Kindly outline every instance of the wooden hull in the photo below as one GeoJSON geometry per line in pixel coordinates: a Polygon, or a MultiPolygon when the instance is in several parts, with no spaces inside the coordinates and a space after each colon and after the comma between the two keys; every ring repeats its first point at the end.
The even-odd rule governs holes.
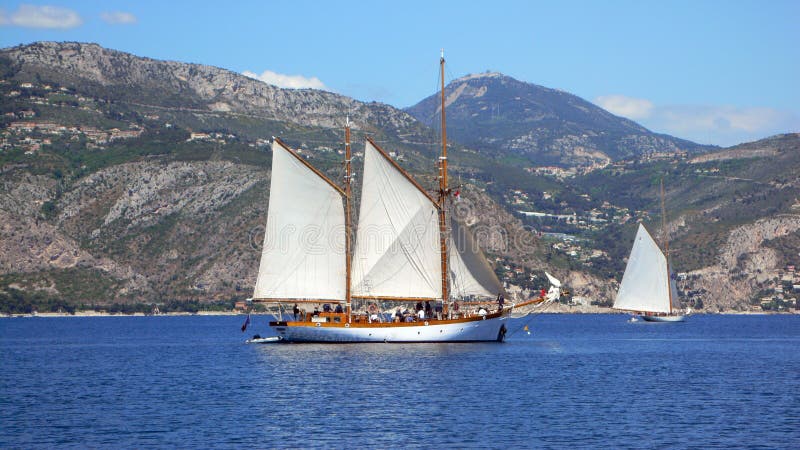
{"type": "Polygon", "coordinates": [[[326,343],[364,343],[375,342],[398,343],[447,342],[504,342],[510,309],[502,312],[468,318],[448,320],[433,320],[405,323],[378,323],[294,322],[270,322],[269,326],[283,342],[326,343]]]}

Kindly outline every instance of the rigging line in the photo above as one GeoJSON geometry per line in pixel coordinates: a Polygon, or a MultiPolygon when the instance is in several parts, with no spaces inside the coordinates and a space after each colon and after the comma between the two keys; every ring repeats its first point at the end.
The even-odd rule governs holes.
{"type": "Polygon", "coordinates": [[[508,337],[510,337],[522,330],[538,315],[543,313],[554,301],[548,301],[543,307],[540,311],[532,312],[526,315],[530,317],[521,327],[519,327],[514,331],[508,334],[508,337]]]}

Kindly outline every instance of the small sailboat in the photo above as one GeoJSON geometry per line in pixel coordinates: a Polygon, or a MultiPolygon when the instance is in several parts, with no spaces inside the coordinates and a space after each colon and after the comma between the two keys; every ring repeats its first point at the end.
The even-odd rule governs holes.
{"type": "MultiPolygon", "coordinates": [[[[650,322],[681,322],[685,320],[685,316],[680,313],[680,305],[675,281],[668,258],[651,236],[645,227],[640,223],[619,289],[613,305],[614,309],[632,312],[639,319],[650,322]]],[[[662,182],[662,224],[664,223],[663,214],[663,179],[662,182]]],[[[668,242],[665,238],[665,247],[668,255],[668,242]]]]}
{"type": "Polygon", "coordinates": [[[444,59],[442,55],[442,147],[439,159],[438,193],[431,195],[369,137],[365,142],[363,178],[355,245],[351,245],[351,160],[349,123],[345,130],[345,172],[343,188],[336,184],[277,138],[273,143],[272,175],[265,237],[253,301],[277,306],[276,320],[268,325],[280,342],[324,342],[339,343],[362,342],[457,342],[504,341],[513,305],[503,307],[500,295],[502,286],[482,253],[473,245],[465,245],[463,227],[448,216],[448,204],[452,195],[447,176],[447,149],[444,112],[444,59]],[[482,299],[488,305],[497,295],[498,307],[470,308],[472,299],[482,299]],[[284,313],[283,307],[291,308],[291,313],[284,313]]]}

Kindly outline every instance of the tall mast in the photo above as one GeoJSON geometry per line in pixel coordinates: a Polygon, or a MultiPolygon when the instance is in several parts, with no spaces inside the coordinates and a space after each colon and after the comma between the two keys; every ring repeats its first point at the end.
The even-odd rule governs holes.
{"type": "Polygon", "coordinates": [[[669,252],[669,241],[666,226],[665,197],[664,184],[663,175],[660,182],[661,209],[662,231],[664,242],[664,250],[667,261],[667,287],[669,299],[669,313],[672,314],[672,305],[673,301],[672,297],[671,280],[671,272],[669,252]]]}
{"type": "Polygon", "coordinates": [[[351,181],[351,156],[349,116],[348,115],[345,128],[345,168],[344,185],[345,197],[345,234],[346,274],[346,289],[345,293],[346,303],[346,310],[348,317],[348,323],[352,321],[351,284],[351,223],[351,204],[352,198],[351,181]]]}
{"type": "Polygon", "coordinates": [[[448,284],[447,243],[447,227],[446,204],[448,194],[447,163],[447,147],[446,128],[445,105],[445,61],[442,49],[440,60],[441,82],[441,113],[442,153],[439,159],[439,191],[440,189],[439,213],[442,281],[442,292],[443,304],[445,308],[449,300],[448,284]]]}

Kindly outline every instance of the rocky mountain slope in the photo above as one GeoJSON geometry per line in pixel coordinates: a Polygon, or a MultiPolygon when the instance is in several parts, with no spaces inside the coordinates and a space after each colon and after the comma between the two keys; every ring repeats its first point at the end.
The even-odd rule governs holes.
{"type": "MultiPolygon", "coordinates": [[[[532,165],[545,165],[556,164],[566,166],[600,164],[644,154],[702,150],[707,147],[669,136],[656,134],[629,120],[614,115],[593,104],[566,92],[520,81],[499,73],[484,73],[458,78],[448,85],[446,103],[449,134],[457,141],[490,155],[522,157],[532,165]]],[[[434,95],[405,110],[428,126],[436,126],[441,108],[439,97],[434,95]]]]}
{"type": "Polygon", "coordinates": [[[46,79],[64,85],[81,86],[81,91],[117,101],[126,101],[152,107],[176,107],[203,112],[229,112],[255,116],[259,118],[306,126],[337,127],[342,125],[343,118],[349,114],[356,127],[362,125],[399,134],[418,131],[420,127],[410,115],[384,104],[360,102],[334,93],[310,89],[282,89],[230,71],[210,66],[149,59],[101,47],[95,44],[75,43],[40,42],[34,44],[4,49],[0,55],[9,59],[18,79],[46,79]]]}
{"type": "MultiPolygon", "coordinates": [[[[404,166],[421,171],[421,182],[433,186],[429,149],[404,144],[404,136],[425,141],[431,132],[406,113],[386,105],[361,103],[335,94],[309,90],[284,90],[217,68],[151,60],[81,43],[41,43],[0,51],[4,78],[0,87],[4,100],[3,147],[0,151],[0,214],[3,219],[0,262],[0,294],[56,297],[81,305],[144,301],[232,299],[249,297],[255,280],[268,198],[270,154],[266,138],[277,134],[302,149],[303,154],[334,179],[340,179],[341,119],[349,113],[359,127],[356,139],[367,131],[392,151],[402,153],[404,166]]],[[[516,234],[531,233],[480,189],[465,189],[458,214],[472,226],[490,231],[478,238],[494,257],[542,266],[533,251],[524,255],[505,241],[527,242],[516,234]]]]}
{"type": "MultiPolygon", "coordinates": [[[[787,269],[797,265],[800,258],[800,134],[794,133],[769,138],[694,157],[666,160],[649,163],[620,164],[573,179],[578,188],[592,193],[596,201],[607,201],[641,211],[640,217],[663,240],[660,224],[659,181],[663,176],[666,186],[667,231],[669,235],[673,264],[677,271],[685,272],[687,279],[681,282],[689,298],[701,298],[706,310],[740,310],[755,307],[767,297],[777,302],[796,297],[793,286],[800,285],[800,279],[787,269]]],[[[620,262],[617,271],[622,270],[622,263],[628,254],[633,233],[632,225],[628,225],[615,232],[612,228],[607,236],[598,236],[597,242],[609,252],[610,258],[620,262]]]]}
{"type": "MultiPolygon", "coordinates": [[[[0,304],[19,302],[80,305],[245,298],[250,295],[256,273],[269,193],[269,136],[280,136],[336,181],[341,177],[341,119],[349,113],[356,126],[354,151],[365,133],[372,135],[426,186],[435,186],[433,166],[436,147],[417,144],[435,141],[435,131],[388,104],[364,103],[335,94],[310,90],[285,90],[218,68],[142,58],[89,44],[39,43],[0,51],[0,281],[0,304]]],[[[584,164],[614,160],[610,166],[584,174],[541,174],[526,169],[515,147],[482,147],[451,142],[452,181],[462,186],[462,199],[453,212],[472,227],[500,274],[508,283],[533,289],[543,284],[543,269],[565,280],[575,295],[600,302],[611,301],[631,240],[634,221],[657,222],[657,179],[667,174],[670,236],[676,247],[675,264],[690,275],[683,285],[694,306],[710,310],[746,309],[773,290],[785,267],[796,262],[800,246],[798,220],[799,135],[786,135],[706,154],[670,154],[682,141],[656,135],[566,94],[544,89],[542,99],[562,98],[564,105],[540,113],[515,110],[512,122],[492,120],[490,103],[475,117],[484,137],[496,132],[495,144],[513,141],[516,124],[530,114],[535,136],[556,161],[584,164]],[[605,151],[600,144],[637,135],[650,144],[605,151]],[[565,131],[578,133],[585,121],[593,122],[591,133],[582,131],[589,144],[549,138],[565,131]],[[531,219],[519,210],[544,211],[549,217],[531,219]],[[667,152],[667,159],[650,158],[653,152],[667,152]]],[[[495,98],[498,103],[519,101],[516,81],[493,75],[487,78],[511,86],[497,92],[490,85],[481,96],[478,76],[455,85],[449,98],[448,117],[457,140],[470,138],[463,125],[470,109],[458,107],[466,99],[495,98]]],[[[361,160],[355,156],[356,174],[361,160]]]]}

